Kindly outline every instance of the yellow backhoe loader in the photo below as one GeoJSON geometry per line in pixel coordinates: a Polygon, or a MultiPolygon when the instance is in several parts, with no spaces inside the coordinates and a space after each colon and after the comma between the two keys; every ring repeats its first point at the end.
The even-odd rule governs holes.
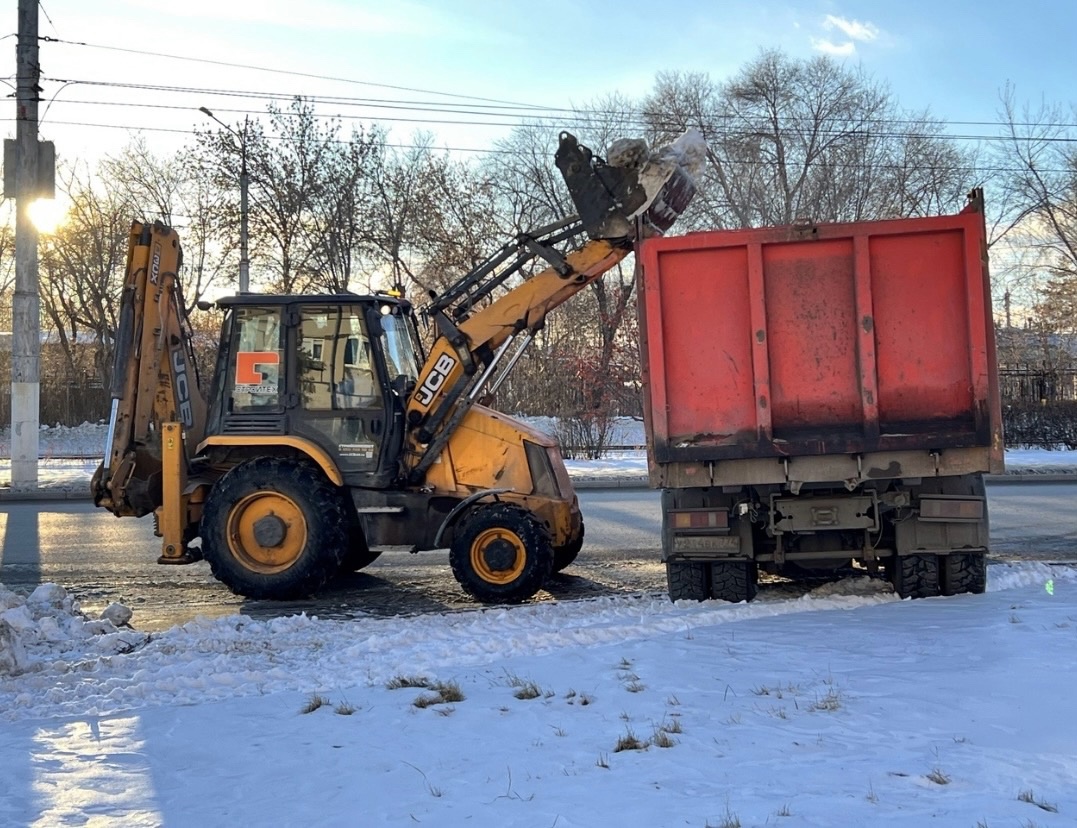
{"type": "Polygon", "coordinates": [[[516,238],[422,309],[438,331],[429,354],[423,352],[412,305],[396,293],[319,295],[240,295],[215,302],[225,315],[209,398],[204,398],[196,380],[191,338],[180,295],[181,248],[176,232],[159,224],[135,223],[131,229],[120,323],[117,331],[112,403],[105,457],[92,482],[95,503],[119,516],[154,515],[163,564],[186,564],[204,557],[217,578],[237,593],[253,598],[285,599],[313,593],[343,568],[358,571],[388,549],[423,550],[449,548],[452,572],[466,591],[483,602],[515,602],[529,598],[579,553],[584,531],[578,503],[555,439],[484,405],[519,358],[549,313],[622,260],[640,238],[666,231],[695,194],[690,175],[669,157],[613,167],[563,132],[555,159],[580,215],[516,238]],[[520,270],[537,258],[549,266],[529,279],[520,270]],[[590,240],[567,254],[561,248],[581,235],[590,240]]]}

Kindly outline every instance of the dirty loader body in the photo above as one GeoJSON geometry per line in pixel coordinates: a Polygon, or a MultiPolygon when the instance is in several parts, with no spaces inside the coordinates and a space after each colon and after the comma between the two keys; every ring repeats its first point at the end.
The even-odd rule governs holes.
{"type": "Polygon", "coordinates": [[[448,547],[453,572],[465,590],[481,601],[519,601],[534,595],[551,573],[571,564],[583,542],[583,520],[555,439],[485,405],[553,310],[624,259],[638,238],[660,234],[686,205],[695,188],[675,163],[658,170],[608,168],[566,132],[557,158],[579,210],[588,213],[515,238],[422,310],[439,332],[429,352],[424,354],[412,305],[398,295],[241,295],[216,302],[225,315],[209,400],[198,392],[178,285],[179,243],[173,230],[136,224],[131,234],[123,321],[118,332],[114,407],[105,459],[93,481],[95,502],[121,516],[155,512],[164,564],[207,559],[216,577],[238,593],[255,598],[289,598],[311,593],[340,571],[361,569],[387,549],[415,551],[448,547]],[[514,278],[537,257],[549,266],[530,278],[514,278]],[[566,243],[586,233],[591,239],[573,252],[561,252],[566,243]]]}

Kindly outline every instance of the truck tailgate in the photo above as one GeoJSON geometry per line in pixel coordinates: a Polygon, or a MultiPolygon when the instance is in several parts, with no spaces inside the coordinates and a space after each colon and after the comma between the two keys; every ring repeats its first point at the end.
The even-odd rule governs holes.
{"type": "Polygon", "coordinates": [[[646,240],[641,249],[641,325],[648,404],[646,412],[654,462],[667,462],[989,446],[1001,459],[1002,443],[983,216],[970,208],[956,216],[702,233],[646,240]]]}

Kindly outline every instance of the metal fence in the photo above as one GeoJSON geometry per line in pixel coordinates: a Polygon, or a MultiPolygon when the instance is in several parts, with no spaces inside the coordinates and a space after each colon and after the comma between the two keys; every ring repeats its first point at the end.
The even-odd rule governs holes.
{"type": "MultiPolygon", "coordinates": [[[[110,410],[109,393],[97,383],[84,385],[43,380],[41,384],[39,418],[41,425],[66,425],[73,426],[88,422],[94,423],[107,418],[110,410]]],[[[11,422],[11,387],[9,379],[0,386],[0,427],[9,427],[11,422]]]]}
{"type": "Polygon", "coordinates": [[[999,373],[1001,398],[1004,405],[1008,403],[1040,403],[1077,400],[1077,369],[1071,368],[1048,369],[1044,367],[1027,364],[1000,364],[999,373]]]}

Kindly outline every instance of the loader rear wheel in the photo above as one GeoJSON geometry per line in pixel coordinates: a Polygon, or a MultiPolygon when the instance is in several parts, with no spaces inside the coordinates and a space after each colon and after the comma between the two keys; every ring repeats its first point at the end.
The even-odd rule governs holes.
{"type": "Polygon", "coordinates": [[[515,504],[495,503],[480,507],[469,516],[460,527],[450,548],[450,561],[453,573],[465,591],[482,603],[516,603],[530,598],[545,584],[553,569],[554,554],[548,530],[530,513],[515,504]]]}
{"type": "Polygon", "coordinates": [[[939,595],[939,556],[924,554],[914,554],[889,559],[887,565],[890,578],[896,593],[903,598],[925,598],[939,595]]]}
{"type": "Polygon", "coordinates": [[[562,546],[554,548],[554,555],[553,572],[559,572],[563,570],[573,563],[582,549],[585,533],[585,528],[583,523],[581,522],[578,535],[572,540],[566,544],[562,546]]]}
{"type": "Polygon", "coordinates": [[[940,589],[942,595],[949,596],[965,593],[982,594],[986,591],[987,573],[986,555],[982,553],[952,553],[941,557],[939,563],[940,589]]]}
{"type": "Polygon", "coordinates": [[[314,466],[288,459],[258,458],[232,468],[209,492],[201,523],[203,554],[214,576],[236,593],[253,599],[289,599],[308,595],[326,583],[339,569],[347,548],[349,524],[343,495],[314,466]]]}
{"type": "Polygon", "coordinates": [[[666,560],[666,566],[668,593],[672,601],[682,600],[697,601],[702,601],[710,598],[710,565],[706,563],[700,563],[675,560],[666,560]]]}

